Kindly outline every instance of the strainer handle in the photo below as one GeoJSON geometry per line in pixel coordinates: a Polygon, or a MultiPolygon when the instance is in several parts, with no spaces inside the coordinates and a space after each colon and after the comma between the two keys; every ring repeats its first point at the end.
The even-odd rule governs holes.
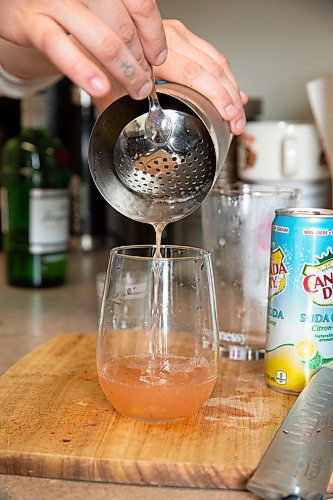
{"type": "Polygon", "coordinates": [[[156,90],[153,68],[151,65],[151,68],[152,89],[148,97],[149,103],[149,110],[145,125],[145,130],[149,138],[154,142],[160,145],[166,143],[170,136],[172,132],[172,124],[170,119],[160,106],[156,90]]]}

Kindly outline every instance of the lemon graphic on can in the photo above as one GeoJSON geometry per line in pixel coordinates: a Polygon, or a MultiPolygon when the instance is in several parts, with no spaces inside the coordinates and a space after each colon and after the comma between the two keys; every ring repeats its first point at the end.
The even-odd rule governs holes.
{"type": "Polygon", "coordinates": [[[302,361],[308,361],[312,359],[315,355],[317,351],[316,345],[314,341],[309,339],[302,339],[296,343],[294,347],[297,357],[302,361]]]}
{"type": "Polygon", "coordinates": [[[318,351],[316,345],[314,341],[310,339],[302,339],[296,343],[294,347],[297,357],[311,370],[316,370],[321,366],[322,362],[322,357],[318,351]]]}

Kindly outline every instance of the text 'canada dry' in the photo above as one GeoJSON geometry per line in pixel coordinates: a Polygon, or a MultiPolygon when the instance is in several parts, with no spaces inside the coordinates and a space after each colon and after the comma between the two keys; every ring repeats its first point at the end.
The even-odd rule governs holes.
{"type": "Polygon", "coordinates": [[[302,390],[315,372],[323,365],[333,368],[333,210],[323,209],[278,209],[272,225],[272,241],[269,284],[269,296],[265,374],[267,384],[272,388],[282,392],[296,394],[302,390]]]}

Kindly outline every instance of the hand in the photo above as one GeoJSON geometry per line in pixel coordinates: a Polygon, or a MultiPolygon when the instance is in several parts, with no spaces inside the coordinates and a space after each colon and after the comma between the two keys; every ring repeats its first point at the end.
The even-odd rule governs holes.
{"type": "MultiPolygon", "coordinates": [[[[163,23],[168,45],[168,56],[164,64],[154,68],[155,78],[172,82],[179,83],[192,88],[205,96],[217,109],[225,120],[229,121],[232,133],[239,136],[244,130],[246,120],[243,105],[247,103],[248,99],[244,93],[239,90],[236,80],[225,57],[209,43],[192,33],[179,20],[165,20],[163,23]]],[[[126,94],[125,90],[115,82],[112,85],[113,92],[102,99],[95,99],[95,103],[99,111],[103,111],[111,102],[126,94]]]]}
{"type": "Polygon", "coordinates": [[[202,94],[213,103],[224,119],[230,122],[232,134],[238,135],[243,132],[246,121],[243,106],[248,100],[246,95],[240,91],[235,78],[225,57],[210,44],[190,31],[179,20],[167,20],[163,22],[168,45],[168,56],[164,64],[154,69],[156,78],[182,84],[192,88],[202,94]]]}
{"type": "MultiPolygon", "coordinates": [[[[0,37],[21,47],[38,49],[35,55],[40,61],[40,67],[47,68],[49,73],[56,72],[55,67],[94,97],[104,97],[111,90],[109,74],[119,82],[133,99],[141,99],[147,96],[151,89],[150,72],[148,64],[158,65],[164,61],[167,55],[165,36],[159,11],[154,0],[0,0],[1,21],[0,26],[0,37]]],[[[20,77],[31,78],[38,75],[29,73],[29,65],[23,61],[17,62],[4,60],[0,58],[8,72],[13,67],[19,69],[13,73],[20,77]]]]}

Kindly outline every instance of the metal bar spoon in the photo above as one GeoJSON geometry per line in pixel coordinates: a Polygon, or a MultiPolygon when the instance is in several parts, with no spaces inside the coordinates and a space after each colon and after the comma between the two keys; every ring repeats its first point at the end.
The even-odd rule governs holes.
{"type": "Polygon", "coordinates": [[[162,144],[166,143],[171,135],[172,131],[172,124],[170,119],[161,107],[158,99],[156,89],[154,75],[153,71],[153,67],[151,67],[152,90],[148,97],[149,105],[149,110],[147,118],[145,124],[145,130],[148,138],[154,142],[158,144],[162,144]]]}

